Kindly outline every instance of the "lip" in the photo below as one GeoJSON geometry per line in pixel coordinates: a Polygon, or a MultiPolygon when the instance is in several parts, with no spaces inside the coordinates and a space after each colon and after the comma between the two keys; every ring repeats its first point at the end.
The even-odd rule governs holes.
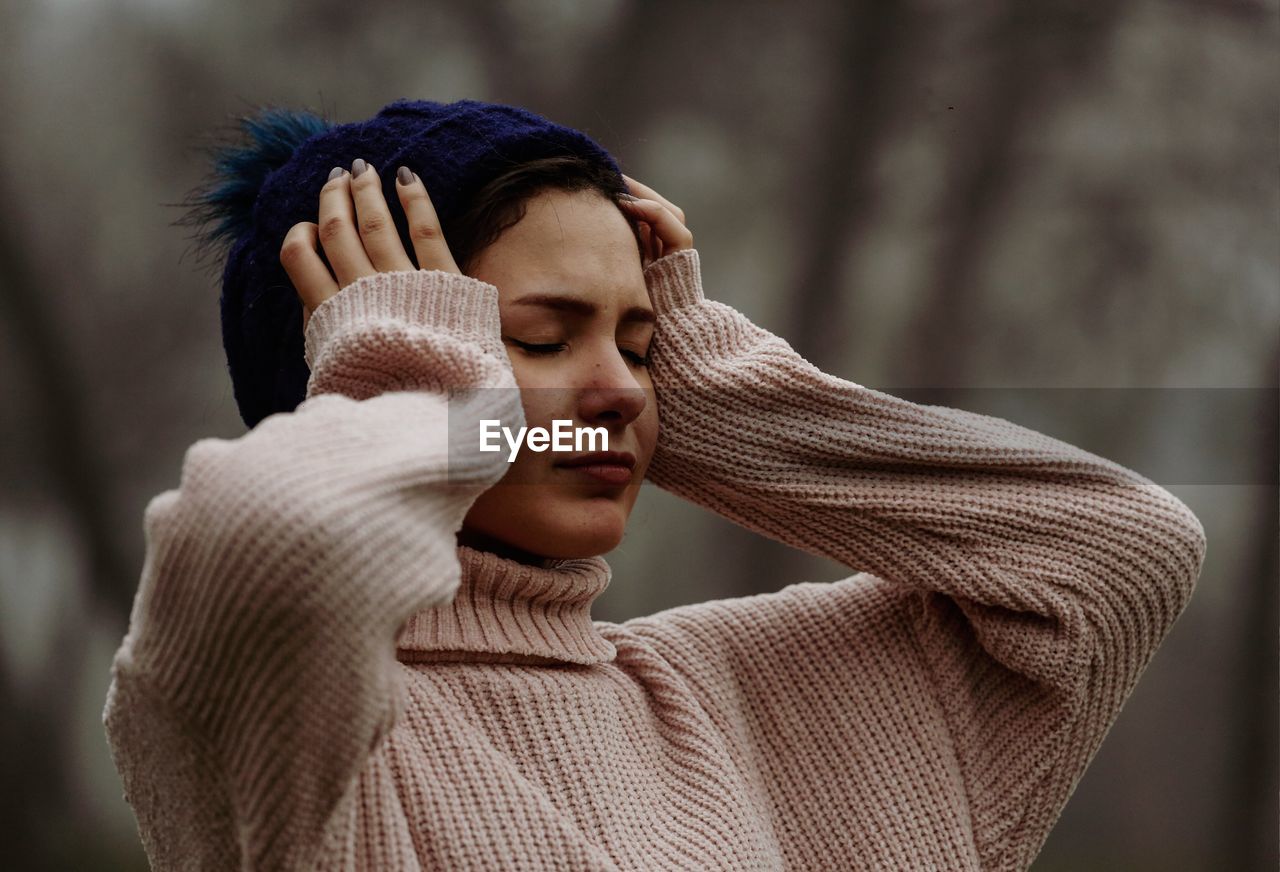
{"type": "Polygon", "coordinates": [[[630,470],[634,468],[636,458],[629,452],[604,451],[580,454],[558,462],[554,465],[560,466],[575,467],[589,465],[607,465],[622,466],[630,470]]]}
{"type": "Polygon", "coordinates": [[[631,480],[635,462],[634,455],[628,452],[605,451],[580,454],[559,462],[555,466],[565,468],[581,474],[588,475],[606,483],[616,485],[627,485],[631,480]]]}

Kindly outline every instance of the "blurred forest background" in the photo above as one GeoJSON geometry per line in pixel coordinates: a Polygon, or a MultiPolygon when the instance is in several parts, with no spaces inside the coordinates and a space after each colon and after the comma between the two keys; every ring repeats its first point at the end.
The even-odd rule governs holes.
{"type": "MultiPolygon", "coordinates": [[[[787,2],[476,2],[275,4],[240,0],[7,0],[0,8],[0,196],[10,217],[0,224],[0,814],[0,864],[9,869],[145,870],[146,863],[100,723],[112,656],[123,636],[143,560],[142,509],[151,496],[176,485],[184,450],[198,438],[242,435],[220,346],[217,273],[197,264],[178,204],[208,169],[200,148],[260,103],[312,108],[341,123],[366,118],[397,97],[516,103],[594,135],[636,177],[684,208],[701,254],[707,295],[735,306],[829,373],[913,399],[1002,415],[1138,469],[1188,503],[1206,526],[1209,554],[1197,592],[1120,716],[1033,868],[1051,871],[1277,869],[1277,372],[1280,367],[1280,198],[1276,2],[791,0],[787,2]]],[[[853,570],[766,541],[651,486],[644,489],[596,618],[615,621],[679,604],[849,575],[853,570]]]]}

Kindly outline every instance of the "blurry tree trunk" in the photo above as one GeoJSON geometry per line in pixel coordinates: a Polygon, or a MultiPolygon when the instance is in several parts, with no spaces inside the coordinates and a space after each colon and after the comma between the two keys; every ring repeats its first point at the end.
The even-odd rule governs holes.
{"type": "Polygon", "coordinates": [[[865,0],[843,6],[845,18],[833,44],[832,72],[822,106],[814,120],[813,154],[798,163],[796,233],[798,274],[793,277],[789,299],[795,301],[787,338],[798,352],[821,369],[831,370],[847,359],[846,346],[857,339],[847,318],[846,291],[841,282],[848,249],[875,212],[877,190],[872,180],[873,162],[888,134],[893,112],[895,66],[911,60],[910,46],[904,38],[910,24],[900,0],[865,0]]]}
{"type": "Polygon", "coordinates": [[[545,111],[538,108],[546,106],[548,94],[542,87],[543,76],[530,75],[520,54],[522,40],[518,28],[503,4],[488,2],[461,2],[453,5],[466,28],[470,42],[485,61],[485,67],[497,95],[496,102],[526,107],[535,112],[545,111]]]}
{"type": "Polygon", "coordinates": [[[657,114],[664,96],[681,91],[688,73],[680,65],[668,63],[670,33],[663,28],[646,25],[646,21],[671,21],[687,14],[687,9],[672,0],[621,3],[618,18],[611,23],[606,32],[575,52],[572,61],[581,72],[570,88],[556,92],[545,84],[545,76],[530,75],[529,63],[518,51],[521,39],[518,26],[500,4],[464,2],[456,8],[490,75],[499,102],[523,106],[570,127],[586,131],[621,159],[643,135],[643,125],[657,114]],[[626,111],[612,111],[617,107],[626,107],[626,111]]]}
{"type": "MultiPolygon", "coordinates": [[[[91,430],[84,414],[82,386],[72,368],[43,293],[48,288],[25,253],[31,249],[13,234],[28,223],[14,220],[0,229],[0,316],[6,321],[15,356],[24,361],[20,371],[36,382],[27,393],[32,402],[24,426],[37,434],[27,444],[44,447],[40,473],[32,477],[35,487],[50,482],[62,510],[71,522],[75,540],[84,544],[89,585],[68,584],[70,590],[84,589],[89,614],[97,614],[99,601],[128,605],[134,585],[108,524],[106,480],[89,436],[91,430]]],[[[5,847],[6,863],[14,861],[13,851],[33,850],[32,862],[57,847],[41,842],[40,833],[57,831],[57,823],[66,815],[74,782],[67,767],[74,761],[69,748],[78,700],[74,694],[46,690],[65,686],[83,662],[89,635],[86,628],[66,619],[59,622],[54,661],[45,664],[31,686],[43,689],[32,699],[23,698],[8,664],[0,664],[0,746],[10,766],[10,795],[21,799],[10,806],[8,821],[22,836],[5,847]]],[[[15,203],[5,181],[0,178],[0,202],[15,203]]],[[[19,862],[16,868],[37,868],[19,862]]],[[[0,165],[14,166],[11,160],[3,160],[0,165]]]]}
{"type": "MultiPolygon", "coordinates": [[[[32,224],[18,219],[0,224],[0,317],[5,318],[15,357],[23,361],[22,372],[35,382],[27,395],[33,400],[29,419],[22,422],[26,430],[37,434],[29,443],[44,447],[44,466],[48,478],[86,546],[91,572],[91,586],[109,602],[128,605],[135,584],[107,523],[109,505],[107,479],[90,436],[91,429],[84,410],[85,385],[74,370],[49,302],[54,295],[28,254],[37,248],[17,236],[21,229],[32,224]]],[[[16,196],[8,178],[0,177],[0,201],[13,206],[24,201],[16,196]]],[[[0,139],[0,167],[18,167],[0,139]]],[[[0,111],[7,117],[14,117],[6,91],[0,90],[0,111]]],[[[7,24],[21,31],[18,15],[9,15],[7,24]]]]}
{"type": "MultiPolygon", "coordinates": [[[[25,682],[15,673],[13,664],[0,659],[0,751],[3,755],[7,803],[0,810],[13,837],[3,846],[4,868],[31,870],[73,868],[66,862],[72,842],[65,833],[79,831],[75,818],[77,777],[71,768],[78,762],[72,746],[80,700],[74,692],[92,635],[76,616],[126,615],[135,583],[110,526],[107,478],[91,436],[93,430],[85,412],[85,386],[62,337],[50,301],[59,297],[30,255],[37,247],[18,235],[36,225],[20,218],[0,224],[0,318],[4,319],[11,358],[21,362],[7,377],[30,380],[29,390],[17,392],[30,399],[20,420],[14,409],[9,423],[27,433],[10,445],[35,448],[34,469],[17,489],[9,489],[5,496],[15,502],[23,500],[22,486],[51,489],[61,512],[70,522],[71,534],[83,550],[88,577],[67,584],[69,590],[83,592],[88,602],[61,609],[50,649],[56,656],[25,682]],[[31,694],[22,693],[23,685],[37,689],[31,694]]],[[[23,85],[25,71],[16,66],[17,53],[9,43],[25,33],[32,3],[13,3],[0,8],[0,32],[5,33],[4,88],[0,88],[0,110],[7,119],[15,117],[12,95],[23,85]]],[[[0,178],[0,200],[13,209],[24,201],[13,194],[9,175],[0,178]]],[[[7,139],[0,141],[0,167],[19,167],[7,139]]],[[[72,240],[85,238],[74,228],[66,228],[72,240]]]]}
{"type": "Polygon", "coordinates": [[[918,402],[954,405],[945,389],[969,386],[974,377],[974,348],[983,341],[984,309],[976,283],[979,270],[1018,178],[1014,147],[1025,125],[1053,110],[1045,101],[1043,84],[1048,74],[1075,75],[1097,61],[1123,7],[1113,1],[1082,6],[1064,1],[1030,4],[1004,0],[1001,17],[992,25],[986,39],[992,59],[980,102],[972,107],[977,116],[963,119],[964,128],[976,134],[957,143],[937,224],[942,229],[940,246],[933,258],[933,278],[922,292],[916,317],[904,340],[903,370],[909,381],[927,393],[918,402]],[[936,398],[929,399],[927,392],[936,390],[936,398]]]}
{"type": "Polygon", "coordinates": [[[635,144],[646,136],[645,125],[660,113],[662,100],[685,81],[687,73],[679,64],[671,63],[662,43],[670,34],[661,28],[646,26],[645,21],[677,21],[686,8],[672,0],[648,0],[644,2],[626,2],[621,5],[622,12],[609,31],[607,39],[595,40],[586,47],[580,67],[584,74],[575,83],[576,87],[563,99],[565,123],[590,132],[614,153],[628,175],[635,177],[635,172],[627,170],[626,157],[635,152],[635,144]],[[658,63],[645,61],[657,57],[658,63]]]}
{"type": "MultiPolygon", "coordinates": [[[[1259,427],[1256,456],[1257,471],[1250,489],[1256,496],[1252,524],[1244,541],[1251,550],[1251,559],[1244,564],[1245,600],[1237,605],[1238,629],[1235,635],[1235,667],[1229,678],[1232,688],[1225,746],[1230,767],[1222,796],[1215,855],[1220,869],[1277,869],[1278,854],[1276,838],[1277,806],[1275,779],[1280,763],[1276,756],[1280,714],[1277,697],[1280,681],[1277,662],[1280,640],[1277,636],[1277,616],[1280,612],[1280,505],[1280,489],[1263,484],[1275,480],[1280,431],[1280,412],[1274,396],[1259,427]]],[[[1263,383],[1274,381],[1280,368],[1280,345],[1274,347],[1263,383]]]]}
{"type": "MultiPolygon", "coordinates": [[[[903,62],[910,54],[903,42],[903,9],[898,0],[862,0],[839,6],[840,20],[830,47],[830,73],[821,106],[813,119],[813,153],[797,163],[794,199],[798,272],[792,279],[788,298],[794,302],[786,338],[796,351],[821,369],[832,371],[846,358],[845,343],[856,340],[845,313],[841,276],[846,259],[845,248],[874,211],[874,188],[870,179],[874,156],[887,134],[894,65],[903,62]]],[[[744,593],[759,593],[779,588],[787,557],[775,544],[755,537],[734,551],[736,562],[734,577],[748,580],[744,593]]]]}

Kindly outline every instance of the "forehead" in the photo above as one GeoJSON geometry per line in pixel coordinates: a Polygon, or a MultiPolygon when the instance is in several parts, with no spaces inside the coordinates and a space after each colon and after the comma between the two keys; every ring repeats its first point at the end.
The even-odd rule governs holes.
{"type": "Polygon", "coordinates": [[[566,293],[591,299],[601,306],[649,305],[637,244],[628,221],[613,203],[594,191],[546,191],[528,201],[525,217],[508,229],[480,255],[473,271],[477,277],[497,285],[504,304],[518,295],[530,293],[566,293]]]}

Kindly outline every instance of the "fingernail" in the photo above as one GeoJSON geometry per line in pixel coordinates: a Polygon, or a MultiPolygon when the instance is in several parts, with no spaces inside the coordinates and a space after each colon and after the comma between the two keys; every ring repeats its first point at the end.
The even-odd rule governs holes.
{"type": "Polygon", "coordinates": [[[397,172],[397,178],[400,184],[405,186],[410,185],[413,181],[413,174],[406,166],[400,166],[397,172]]]}
{"type": "Polygon", "coordinates": [[[637,201],[639,198],[629,194],[625,193],[621,193],[617,195],[620,199],[627,201],[637,201]]]}
{"type": "Polygon", "coordinates": [[[344,169],[340,166],[335,166],[331,171],[328,177],[328,180],[331,181],[339,177],[344,173],[344,169]]]}
{"type": "Polygon", "coordinates": [[[358,158],[353,161],[352,168],[352,173],[353,177],[359,177],[364,172],[367,167],[366,161],[358,158]]]}

